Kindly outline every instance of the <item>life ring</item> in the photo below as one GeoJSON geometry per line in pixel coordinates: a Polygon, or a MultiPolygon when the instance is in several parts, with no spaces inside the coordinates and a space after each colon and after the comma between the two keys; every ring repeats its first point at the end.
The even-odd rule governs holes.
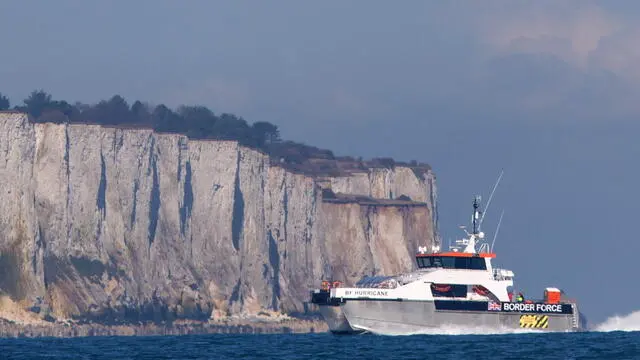
{"type": "Polygon", "coordinates": [[[338,281],[334,281],[333,283],[333,287],[336,288],[338,288],[341,284],[342,283],[338,281]]]}
{"type": "Polygon", "coordinates": [[[484,296],[488,295],[489,291],[484,286],[480,285],[474,285],[473,287],[473,291],[478,294],[484,296]]]}
{"type": "Polygon", "coordinates": [[[329,289],[329,285],[330,285],[329,281],[322,281],[321,285],[321,289],[324,291],[328,291],[329,289]]]}
{"type": "Polygon", "coordinates": [[[451,290],[451,286],[449,285],[443,284],[445,285],[437,284],[432,284],[431,286],[433,290],[437,291],[438,292],[447,292],[451,290]]]}

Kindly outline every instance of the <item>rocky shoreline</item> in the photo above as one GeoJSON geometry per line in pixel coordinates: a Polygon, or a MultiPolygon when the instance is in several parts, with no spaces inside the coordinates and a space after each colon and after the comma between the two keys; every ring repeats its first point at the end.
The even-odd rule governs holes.
{"type": "Polygon", "coordinates": [[[328,331],[326,323],[317,319],[292,319],[280,321],[240,320],[202,322],[194,321],[184,321],[168,324],[146,323],[119,325],[107,325],[95,323],[87,323],[83,324],[71,322],[37,323],[26,324],[0,318],[0,338],[62,337],[109,336],[151,336],[205,334],[268,334],[301,333],[319,333],[328,331]]]}

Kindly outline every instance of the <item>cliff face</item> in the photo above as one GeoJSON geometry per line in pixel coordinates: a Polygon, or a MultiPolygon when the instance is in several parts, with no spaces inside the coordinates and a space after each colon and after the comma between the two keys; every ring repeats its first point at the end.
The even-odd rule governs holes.
{"type": "Polygon", "coordinates": [[[415,248],[434,241],[435,181],[431,171],[415,171],[410,168],[378,169],[323,180],[337,193],[349,193],[390,200],[405,194],[418,204],[338,202],[323,201],[319,180],[271,165],[268,156],[228,141],[194,141],[180,135],[158,134],[148,130],[127,130],[88,125],[32,124],[23,113],[0,113],[0,199],[3,211],[0,215],[0,291],[25,304],[49,308],[53,316],[91,318],[100,320],[198,318],[238,313],[256,313],[262,310],[304,312],[309,290],[325,277],[352,282],[364,274],[394,273],[412,268],[415,248]]]}

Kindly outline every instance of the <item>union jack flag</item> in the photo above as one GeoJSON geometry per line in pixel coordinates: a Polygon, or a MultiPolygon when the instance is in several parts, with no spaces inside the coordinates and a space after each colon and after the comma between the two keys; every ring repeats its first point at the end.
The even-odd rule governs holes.
{"type": "Polygon", "coordinates": [[[488,310],[491,311],[499,311],[501,310],[501,306],[500,303],[495,302],[491,301],[489,302],[488,303],[488,310]]]}

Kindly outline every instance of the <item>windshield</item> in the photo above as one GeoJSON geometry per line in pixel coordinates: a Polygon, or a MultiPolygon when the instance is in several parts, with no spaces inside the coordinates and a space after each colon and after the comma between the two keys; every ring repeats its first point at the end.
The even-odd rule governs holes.
{"type": "Polygon", "coordinates": [[[398,283],[394,276],[366,276],[356,283],[356,288],[396,288],[398,285],[398,283]]]}
{"type": "Polygon", "coordinates": [[[416,260],[419,268],[436,268],[459,269],[486,270],[486,262],[484,258],[478,257],[464,257],[442,256],[428,256],[424,257],[417,257],[416,260]]]}

